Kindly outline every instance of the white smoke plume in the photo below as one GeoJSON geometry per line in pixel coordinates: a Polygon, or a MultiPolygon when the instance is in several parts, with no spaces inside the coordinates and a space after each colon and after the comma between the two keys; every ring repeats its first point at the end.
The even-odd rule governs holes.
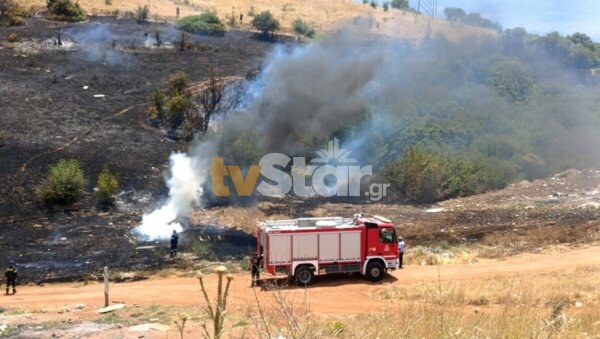
{"type": "Polygon", "coordinates": [[[208,174],[206,167],[199,164],[197,160],[183,153],[177,153],[170,156],[170,176],[167,180],[167,184],[169,188],[169,196],[164,205],[150,213],[143,216],[142,223],[136,230],[137,233],[147,240],[152,240],[168,238],[173,230],[180,232],[184,229],[181,224],[181,219],[190,215],[194,207],[200,204],[199,200],[202,195],[202,188],[208,174]]]}

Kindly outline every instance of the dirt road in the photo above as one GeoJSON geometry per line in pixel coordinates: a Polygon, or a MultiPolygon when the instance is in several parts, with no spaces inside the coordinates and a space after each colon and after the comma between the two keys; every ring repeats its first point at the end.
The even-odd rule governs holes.
{"type": "MultiPolygon", "coordinates": [[[[336,276],[318,277],[313,285],[306,290],[299,288],[290,289],[290,297],[300,301],[308,298],[311,311],[316,313],[339,314],[363,312],[369,310],[375,311],[385,307],[385,302],[372,297],[379,291],[393,284],[413,284],[425,281],[434,281],[438,279],[438,266],[408,266],[404,269],[393,273],[381,283],[377,284],[367,282],[360,276],[354,277],[336,276]]],[[[565,270],[587,266],[600,266],[600,246],[594,246],[553,254],[530,254],[513,257],[503,261],[494,261],[464,265],[440,266],[439,273],[442,280],[458,280],[500,275],[544,273],[565,270]]],[[[192,278],[169,277],[171,278],[154,278],[144,281],[116,284],[111,284],[111,299],[129,304],[150,305],[154,304],[167,305],[200,305],[204,304],[197,278],[192,278]]],[[[25,286],[20,288],[16,296],[2,297],[2,307],[57,309],[80,303],[88,304],[88,312],[92,312],[103,303],[103,288],[101,284],[93,283],[88,285],[74,284],[52,284],[44,286],[25,286]]],[[[249,287],[249,275],[235,274],[230,293],[230,305],[241,308],[255,303],[255,295],[253,289],[249,287]]],[[[267,297],[275,292],[257,290],[258,298],[266,303],[274,298],[267,297]]],[[[209,275],[205,279],[209,291],[215,291],[216,275],[209,275]]]]}

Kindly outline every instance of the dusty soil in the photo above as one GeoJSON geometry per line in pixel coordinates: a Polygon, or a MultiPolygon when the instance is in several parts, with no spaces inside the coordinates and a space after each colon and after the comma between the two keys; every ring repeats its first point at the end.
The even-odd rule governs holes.
{"type": "MultiPolygon", "coordinates": [[[[512,275],[530,275],[557,272],[584,267],[598,267],[600,263],[600,246],[580,248],[553,254],[530,254],[517,256],[503,261],[494,260],[468,265],[440,266],[408,266],[404,269],[391,273],[382,283],[370,283],[361,277],[333,276],[318,277],[313,285],[307,289],[295,288],[285,290],[286,298],[292,302],[305,305],[308,300],[310,313],[327,315],[352,314],[385,310],[392,304],[397,304],[399,300],[383,300],[377,297],[384,289],[397,285],[412,285],[424,282],[469,280],[512,275]]],[[[77,328],[83,322],[99,318],[95,310],[103,305],[102,284],[51,284],[43,286],[21,286],[17,295],[3,297],[3,307],[21,309],[29,313],[29,319],[19,316],[7,316],[11,325],[25,324],[20,331],[31,331],[36,320],[51,318],[65,323],[63,331],[77,328]],[[86,305],[84,309],[76,309],[77,303],[86,305]]],[[[168,278],[154,278],[137,282],[111,285],[111,299],[128,305],[120,313],[135,312],[151,305],[160,305],[165,308],[176,306],[180,308],[201,307],[204,303],[197,279],[192,277],[172,277],[168,278]]],[[[264,308],[276,307],[271,296],[281,290],[258,289],[256,297],[253,289],[249,288],[249,275],[235,274],[230,293],[229,309],[233,311],[232,317],[255,305],[257,296],[264,308]]],[[[130,337],[141,335],[113,325],[108,328],[100,327],[88,334],[94,337],[101,337],[109,334],[130,337]]],[[[216,290],[217,279],[215,275],[209,275],[204,278],[208,291],[216,290]]],[[[51,331],[61,331],[53,330],[42,333],[50,338],[51,331]]],[[[188,334],[198,330],[191,327],[188,334]]],[[[171,333],[175,334],[175,327],[171,326],[171,333]]],[[[160,334],[149,332],[150,337],[160,334]]]]}

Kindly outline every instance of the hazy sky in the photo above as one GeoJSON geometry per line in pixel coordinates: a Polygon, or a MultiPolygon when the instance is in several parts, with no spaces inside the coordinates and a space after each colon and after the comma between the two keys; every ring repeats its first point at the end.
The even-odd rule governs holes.
{"type": "MultiPolygon", "coordinates": [[[[472,11],[481,13],[482,15],[500,23],[505,29],[519,26],[524,27],[529,31],[535,33],[547,33],[553,31],[558,31],[564,34],[571,34],[579,31],[587,34],[600,41],[600,0],[572,0],[568,1],[562,0],[438,0],[439,15],[443,15],[443,9],[447,7],[460,7],[469,12],[472,11]]],[[[417,0],[411,0],[411,5],[416,6],[417,0]]]]}
{"type": "MultiPolygon", "coordinates": [[[[523,27],[529,32],[543,34],[554,31],[558,31],[563,34],[571,34],[575,32],[583,32],[600,42],[600,0],[438,0],[438,15],[444,17],[443,9],[447,7],[460,7],[469,12],[479,12],[484,16],[500,23],[504,28],[523,27]]],[[[418,0],[409,0],[412,6],[416,8],[418,0]]],[[[379,0],[380,4],[385,0],[379,0]]]]}

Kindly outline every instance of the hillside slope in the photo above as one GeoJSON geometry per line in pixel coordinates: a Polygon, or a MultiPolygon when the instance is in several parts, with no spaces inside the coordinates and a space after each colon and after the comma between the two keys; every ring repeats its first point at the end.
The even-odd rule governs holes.
{"type": "MultiPolygon", "coordinates": [[[[109,14],[118,9],[121,14],[127,11],[135,11],[139,5],[149,5],[151,16],[155,19],[175,20],[176,8],[179,7],[181,16],[196,14],[214,9],[224,21],[233,15],[237,20],[241,12],[244,16],[244,23],[243,28],[249,28],[248,24],[252,19],[249,13],[258,13],[265,10],[270,10],[281,23],[283,32],[292,32],[292,23],[295,19],[300,18],[314,24],[318,33],[329,31],[358,16],[372,18],[366,21],[371,33],[417,41],[430,33],[434,35],[440,33],[444,35],[451,40],[458,40],[480,35],[496,34],[494,31],[475,27],[453,24],[443,20],[433,20],[428,17],[419,16],[403,11],[392,9],[388,12],[384,12],[383,8],[374,9],[369,6],[353,2],[349,0],[304,0],[212,0],[168,1],[144,0],[140,1],[126,0],[110,0],[111,5],[107,5],[105,1],[91,0],[80,0],[79,3],[91,14],[109,14]]],[[[20,3],[27,6],[44,7],[46,2],[42,0],[19,0],[20,3]]]]}

